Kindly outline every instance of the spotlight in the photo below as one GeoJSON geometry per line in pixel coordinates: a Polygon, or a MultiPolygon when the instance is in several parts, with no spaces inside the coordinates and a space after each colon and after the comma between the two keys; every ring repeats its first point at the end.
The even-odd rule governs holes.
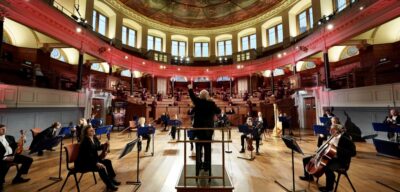
{"type": "Polygon", "coordinates": [[[279,53],[277,56],[279,57],[277,58],[281,58],[282,56],[283,55],[279,53]]]}
{"type": "Polygon", "coordinates": [[[125,56],[125,59],[128,59],[128,56],[125,56]]]}
{"type": "Polygon", "coordinates": [[[77,33],[81,33],[82,31],[83,30],[79,27],[77,27],[76,30],[77,33]]]}
{"type": "Polygon", "coordinates": [[[360,11],[364,9],[363,5],[362,7],[361,5],[359,9],[360,11]]]}
{"type": "Polygon", "coordinates": [[[334,25],[332,24],[328,24],[327,27],[328,30],[332,30],[334,27],[334,25]]]}
{"type": "Polygon", "coordinates": [[[188,56],[186,59],[186,62],[189,62],[190,60],[190,58],[188,56]]]}
{"type": "Polygon", "coordinates": [[[145,65],[145,62],[143,60],[142,65],[145,65]]]}
{"type": "Polygon", "coordinates": [[[182,69],[179,68],[176,70],[180,71],[182,69]]]}

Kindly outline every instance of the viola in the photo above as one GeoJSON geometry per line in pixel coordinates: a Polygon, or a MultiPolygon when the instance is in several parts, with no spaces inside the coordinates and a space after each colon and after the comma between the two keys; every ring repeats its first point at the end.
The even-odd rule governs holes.
{"type": "Polygon", "coordinates": [[[253,151],[254,150],[253,143],[253,138],[251,137],[246,140],[247,142],[247,150],[249,151],[253,151]]]}
{"type": "Polygon", "coordinates": [[[107,142],[102,145],[102,151],[100,155],[99,154],[100,159],[105,159],[105,157],[106,157],[109,152],[110,154],[110,145],[107,139],[107,142]]]}
{"type": "Polygon", "coordinates": [[[21,154],[23,152],[23,148],[25,141],[25,132],[22,130],[20,130],[20,137],[18,141],[16,151],[15,149],[15,154],[21,154]]]}

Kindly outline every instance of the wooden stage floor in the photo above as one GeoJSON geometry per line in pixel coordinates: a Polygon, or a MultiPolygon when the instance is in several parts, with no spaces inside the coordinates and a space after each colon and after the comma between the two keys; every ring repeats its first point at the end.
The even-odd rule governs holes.
{"type": "MultiPolygon", "coordinates": [[[[254,161],[249,161],[237,158],[240,147],[240,134],[235,128],[232,132],[233,143],[229,146],[234,153],[226,154],[226,169],[234,186],[234,191],[243,192],[260,192],[271,191],[276,192],[285,191],[273,181],[279,180],[284,186],[291,187],[291,153],[280,138],[267,137],[260,148],[261,155],[256,157],[254,161]]],[[[183,165],[183,143],[168,143],[170,137],[167,132],[161,132],[157,130],[155,142],[155,156],[141,158],[140,168],[142,185],[138,191],[149,192],[169,192],[174,191],[183,165]]],[[[353,158],[349,175],[357,191],[366,192],[378,192],[393,191],[375,182],[380,181],[400,190],[400,182],[398,178],[400,171],[400,160],[377,156],[373,145],[366,143],[357,143],[357,156],[353,158]]],[[[32,192],[51,183],[48,177],[58,175],[59,150],[56,151],[45,151],[43,157],[33,156],[34,162],[27,177],[32,180],[24,184],[12,185],[11,181],[15,174],[15,168],[11,168],[6,178],[5,192],[32,192]]],[[[134,152],[121,159],[117,159],[125,144],[131,140],[127,138],[127,134],[121,134],[114,132],[111,137],[111,154],[107,157],[112,160],[117,174],[117,179],[123,182],[118,191],[132,191],[135,186],[125,185],[125,181],[136,180],[136,153],[134,152]]],[[[302,163],[302,155],[295,154],[295,167],[296,189],[305,189],[309,191],[318,191],[318,185],[314,182],[308,183],[297,178],[303,174],[302,163]]],[[[105,186],[101,181],[97,173],[96,176],[99,184],[95,185],[91,174],[86,174],[82,179],[80,186],[83,192],[100,192],[105,191],[105,186]]],[[[302,140],[298,142],[308,156],[316,150],[316,137],[310,134],[302,134],[302,140]]],[[[212,152],[213,164],[221,164],[221,144],[213,144],[212,152]]],[[[341,178],[338,191],[351,191],[351,187],[345,178],[341,178]]],[[[70,177],[63,191],[76,191],[73,177],[70,177]]],[[[43,191],[59,191],[63,181],[51,186],[43,191]]],[[[62,162],[62,177],[65,178],[67,174],[64,156],[62,162]]],[[[326,184],[324,175],[319,182],[320,186],[326,184]]],[[[215,132],[216,139],[221,136],[221,132],[215,132]]],[[[189,158],[189,164],[194,164],[194,159],[189,158]]],[[[70,143],[70,139],[66,139],[64,143],[70,143]]]]}

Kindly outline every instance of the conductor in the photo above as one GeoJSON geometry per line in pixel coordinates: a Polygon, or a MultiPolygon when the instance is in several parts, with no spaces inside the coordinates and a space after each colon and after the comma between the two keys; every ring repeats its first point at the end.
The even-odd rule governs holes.
{"type": "MultiPolygon", "coordinates": [[[[220,114],[221,111],[216,105],[210,98],[208,91],[204,90],[200,91],[198,98],[194,93],[193,88],[191,84],[188,85],[189,91],[189,95],[194,105],[193,113],[194,111],[194,117],[193,128],[213,128],[214,124],[214,116],[220,114]]],[[[196,145],[196,175],[198,175],[200,169],[206,171],[210,170],[211,166],[211,143],[202,143],[198,142],[196,145]],[[204,162],[202,162],[202,154],[201,152],[204,148],[204,162]]],[[[213,130],[198,130],[194,132],[194,137],[200,140],[212,140],[213,130]]]]}

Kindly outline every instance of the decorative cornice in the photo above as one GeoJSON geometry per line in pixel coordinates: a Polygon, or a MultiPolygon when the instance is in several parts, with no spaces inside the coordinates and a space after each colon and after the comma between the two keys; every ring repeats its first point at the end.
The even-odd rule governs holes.
{"type": "Polygon", "coordinates": [[[189,35],[216,35],[221,34],[230,33],[248,28],[253,27],[274,17],[277,16],[284,11],[300,0],[286,0],[282,1],[277,5],[273,8],[259,15],[249,19],[230,25],[220,27],[203,29],[204,28],[186,28],[168,25],[147,17],[128,7],[124,4],[117,0],[104,0],[105,4],[106,3],[116,11],[137,22],[145,25],[151,28],[157,29],[162,31],[176,34],[189,35]]]}

